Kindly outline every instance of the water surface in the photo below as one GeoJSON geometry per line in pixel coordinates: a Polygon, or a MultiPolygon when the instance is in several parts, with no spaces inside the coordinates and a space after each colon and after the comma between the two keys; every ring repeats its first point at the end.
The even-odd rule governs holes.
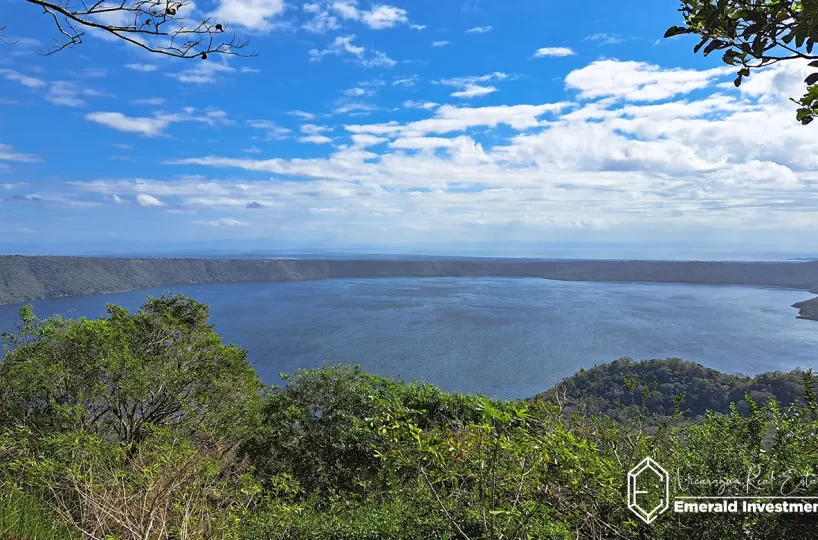
{"type": "MultiPolygon", "coordinates": [[[[818,322],[797,320],[791,304],[811,297],[806,292],[780,289],[666,284],[566,282],[532,279],[478,278],[390,278],[247,284],[183,285],[104,295],[33,301],[35,312],[42,317],[53,314],[94,317],[103,315],[105,303],[116,303],[135,310],[148,296],[171,291],[186,294],[211,306],[213,324],[226,341],[243,345],[264,382],[279,383],[278,373],[319,365],[326,360],[358,364],[376,373],[428,380],[447,390],[482,393],[505,398],[528,397],[551,386],[554,380],[624,355],[639,359],[676,356],[727,372],[757,373],[801,367],[818,367],[818,322]]],[[[0,329],[14,328],[19,305],[0,306],[0,329]]]]}

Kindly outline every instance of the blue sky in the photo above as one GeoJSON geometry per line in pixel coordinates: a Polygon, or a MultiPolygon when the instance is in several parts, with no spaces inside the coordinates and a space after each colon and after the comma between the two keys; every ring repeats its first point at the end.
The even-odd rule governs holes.
{"type": "Polygon", "coordinates": [[[715,58],[692,55],[693,38],[661,39],[666,27],[681,23],[675,2],[581,2],[458,0],[373,3],[362,0],[201,0],[192,15],[212,13],[250,39],[255,58],[166,59],[92,33],[82,45],[45,58],[34,53],[55,37],[55,27],[39,9],[20,0],[0,0],[9,46],[0,45],[0,248],[18,252],[120,252],[177,247],[196,249],[363,249],[404,252],[549,255],[536,245],[572,243],[706,246],[713,254],[772,249],[803,253],[813,248],[818,215],[818,144],[815,128],[797,125],[789,98],[801,95],[806,65],[782,65],[756,74],[739,90],[732,86],[733,73],[715,58]]]}

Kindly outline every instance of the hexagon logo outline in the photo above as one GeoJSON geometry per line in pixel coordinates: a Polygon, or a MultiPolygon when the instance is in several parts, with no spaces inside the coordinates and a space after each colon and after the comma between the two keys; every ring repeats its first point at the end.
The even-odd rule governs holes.
{"type": "Polygon", "coordinates": [[[628,501],[628,508],[647,524],[652,523],[655,519],[669,508],[669,503],[670,495],[669,484],[670,476],[658,463],[651,458],[647,457],[628,472],[628,485],[627,489],[628,501]],[[638,496],[648,493],[647,491],[639,490],[637,480],[643,474],[654,474],[664,486],[664,493],[661,502],[653,508],[648,510],[643,508],[639,505],[638,496]]]}

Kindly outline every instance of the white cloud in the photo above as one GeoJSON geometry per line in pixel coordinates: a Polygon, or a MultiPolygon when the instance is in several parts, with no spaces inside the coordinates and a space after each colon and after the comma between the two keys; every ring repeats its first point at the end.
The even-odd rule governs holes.
{"type": "Polygon", "coordinates": [[[153,64],[135,63],[129,63],[124,65],[125,67],[132,70],[140,72],[146,73],[155,72],[159,67],[153,64]]]}
{"type": "Polygon", "coordinates": [[[408,77],[404,77],[395,79],[392,83],[393,86],[400,86],[411,87],[415,85],[418,79],[418,76],[412,76],[408,77]]]}
{"type": "Polygon", "coordinates": [[[439,105],[438,103],[430,102],[417,102],[410,100],[408,100],[403,103],[404,108],[430,110],[438,107],[439,105]]]}
{"type": "Polygon", "coordinates": [[[145,207],[159,207],[164,206],[164,203],[154,196],[149,194],[144,193],[140,193],[136,195],[136,201],[140,206],[145,207]]]}
{"type": "Polygon", "coordinates": [[[309,52],[311,62],[320,62],[322,58],[328,55],[340,56],[349,55],[353,57],[358,63],[364,67],[392,67],[398,63],[388,57],[385,53],[374,50],[368,50],[364,47],[356,45],[352,42],[356,39],[356,35],[348,35],[346,36],[337,36],[333,42],[328,48],[323,50],[311,49],[309,52]]]}
{"type": "Polygon", "coordinates": [[[657,101],[707,87],[714,81],[735,70],[729,66],[700,71],[693,69],[663,69],[656,65],[644,62],[611,60],[597,60],[586,67],[571,72],[566,78],[566,85],[579,91],[582,98],[589,99],[608,97],[624,99],[632,101],[657,101]]]}
{"type": "Polygon", "coordinates": [[[45,98],[53,104],[74,107],[82,106],[88,103],[82,98],[102,95],[101,93],[91,88],[86,87],[70,81],[53,81],[50,85],[45,98]]]}
{"type": "Polygon", "coordinates": [[[547,57],[562,57],[575,55],[575,52],[571,48],[563,47],[544,47],[546,48],[541,48],[536,51],[533,56],[536,58],[547,57]]]}
{"type": "Polygon", "coordinates": [[[437,48],[443,47],[451,43],[450,41],[436,41],[431,43],[431,46],[437,48]]]}
{"type": "MultiPolygon", "coordinates": [[[[371,29],[376,30],[380,30],[394,27],[400,24],[405,24],[409,22],[406,10],[393,6],[381,4],[375,5],[369,10],[360,10],[356,0],[335,0],[330,3],[330,9],[343,19],[357,21],[361,22],[371,29]]],[[[425,28],[418,25],[410,25],[414,29],[420,29],[425,28]]],[[[325,13],[319,9],[315,12],[319,14],[325,13]]]]}
{"type": "Polygon", "coordinates": [[[299,110],[294,110],[296,111],[291,111],[287,114],[294,116],[296,116],[307,120],[311,120],[316,118],[316,115],[312,113],[299,110]]]}
{"type": "Polygon", "coordinates": [[[37,156],[23,153],[15,152],[13,146],[0,143],[0,161],[25,162],[36,162],[41,160],[37,156]]]}
{"type": "Polygon", "coordinates": [[[396,65],[398,63],[382,52],[378,51],[372,51],[372,55],[368,57],[364,57],[359,60],[360,64],[364,67],[383,67],[390,68],[396,65]]]}
{"type": "Polygon", "coordinates": [[[427,26],[425,25],[414,24],[410,24],[409,27],[414,30],[421,31],[427,28],[427,26]]]}
{"type": "Polygon", "coordinates": [[[379,137],[374,135],[366,134],[353,134],[351,137],[353,141],[355,147],[363,148],[380,144],[388,141],[389,139],[385,137],[379,137]]]}
{"type": "Polygon", "coordinates": [[[622,43],[627,40],[618,36],[618,35],[606,33],[596,33],[585,37],[583,41],[598,41],[600,46],[605,45],[610,45],[622,43]]]}
{"type": "Polygon", "coordinates": [[[374,111],[378,110],[378,108],[372,104],[360,102],[351,102],[340,105],[332,111],[336,114],[368,114],[374,111]]]}
{"type": "Polygon", "coordinates": [[[340,28],[337,17],[322,8],[321,4],[311,3],[303,4],[303,9],[306,13],[313,14],[312,19],[303,24],[302,28],[309,31],[317,33],[324,33],[331,30],[335,30],[340,28]]]}
{"type": "Polygon", "coordinates": [[[205,61],[199,61],[195,63],[193,67],[173,73],[166,73],[167,76],[174,78],[183,83],[200,84],[207,84],[215,82],[227,74],[235,72],[235,68],[217,60],[209,60],[205,61]]]}
{"type": "Polygon", "coordinates": [[[214,227],[225,227],[229,228],[242,227],[246,227],[250,225],[237,219],[233,218],[222,218],[217,220],[205,221],[195,221],[194,224],[200,225],[204,225],[214,227]]]}
{"type": "Polygon", "coordinates": [[[291,133],[290,129],[279,125],[273,121],[265,120],[248,120],[247,123],[251,128],[262,130],[266,132],[266,140],[282,140],[288,138],[291,133]]]}
{"type": "Polygon", "coordinates": [[[491,32],[493,30],[493,26],[484,26],[480,27],[474,27],[467,30],[466,33],[481,33],[479,34],[491,32]]]}
{"type": "Polygon", "coordinates": [[[365,51],[364,47],[354,45],[352,42],[355,40],[356,36],[352,35],[346,36],[337,36],[332,44],[326,49],[320,51],[316,49],[313,49],[309,51],[311,61],[319,61],[323,56],[330,55],[334,55],[338,56],[343,53],[347,53],[356,56],[361,56],[365,51]]]}
{"type": "Polygon", "coordinates": [[[378,5],[371,10],[362,14],[362,21],[371,29],[381,29],[390,28],[400,24],[408,22],[407,12],[403,9],[392,6],[378,5]]]}
{"type": "Polygon", "coordinates": [[[493,86],[486,86],[479,84],[493,80],[505,80],[510,77],[506,74],[498,71],[494,73],[482,76],[451,78],[453,79],[444,79],[438,82],[441,84],[460,88],[461,89],[449,95],[453,97],[468,99],[487,95],[496,92],[497,88],[493,86]]]}
{"type": "Polygon", "coordinates": [[[16,82],[29,88],[43,88],[47,83],[40,79],[26,75],[14,70],[8,69],[0,69],[0,73],[8,80],[16,82]]]}
{"type": "Polygon", "coordinates": [[[251,30],[264,31],[273,28],[273,19],[284,11],[284,0],[220,0],[217,8],[212,15],[217,22],[238,25],[251,30]]]}
{"type": "Polygon", "coordinates": [[[303,136],[298,139],[298,141],[303,143],[322,144],[331,143],[332,139],[326,136],[322,135],[310,135],[306,136],[303,136]]]}
{"type": "Polygon", "coordinates": [[[496,92],[498,90],[493,86],[483,86],[468,84],[462,90],[454,92],[450,95],[454,97],[470,99],[470,98],[482,96],[496,92]]]}
{"type": "Polygon", "coordinates": [[[436,137],[407,137],[405,138],[400,138],[390,143],[389,146],[393,148],[406,149],[414,149],[427,150],[439,148],[449,148],[455,143],[455,139],[436,137]]]}
{"type": "Polygon", "coordinates": [[[152,137],[162,134],[163,130],[171,124],[169,120],[152,117],[130,117],[118,112],[93,112],[86,115],[86,119],[106,126],[119,131],[130,133],[137,133],[145,136],[152,137]]]}
{"type": "MultiPolygon", "coordinates": [[[[68,184],[76,192],[102,194],[109,205],[113,193],[132,202],[140,193],[157,197],[171,209],[276,207],[253,234],[283,234],[326,239],[378,241],[395,237],[428,240],[431,230],[440,241],[514,238],[523,241],[552,237],[662,238],[670,232],[689,238],[730,234],[791,238],[781,231],[799,228],[806,246],[818,222],[818,138],[794,121],[794,104],[787,101],[794,89],[803,91],[803,67],[781,65],[754,73],[743,88],[720,87],[721,71],[668,69],[641,63],[589,64],[598,79],[614,78],[616,84],[608,85],[577,69],[566,78],[567,95],[580,95],[581,102],[514,104],[486,107],[459,107],[408,100],[394,118],[422,118],[394,122],[386,109],[372,124],[349,124],[332,132],[333,145],[311,149],[315,157],[287,156],[279,148],[246,154],[237,150],[214,156],[211,150],[170,162],[174,167],[201,166],[227,171],[225,178],[186,178],[170,180],[105,180],[68,184]]],[[[506,74],[446,79],[455,90],[509,78],[506,74]]],[[[327,137],[329,125],[302,125],[298,137],[327,137]]]]}
{"type": "Polygon", "coordinates": [[[348,97],[357,97],[371,95],[374,93],[370,90],[366,90],[359,87],[354,87],[356,88],[351,88],[344,91],[344,95],[348,97]]]}

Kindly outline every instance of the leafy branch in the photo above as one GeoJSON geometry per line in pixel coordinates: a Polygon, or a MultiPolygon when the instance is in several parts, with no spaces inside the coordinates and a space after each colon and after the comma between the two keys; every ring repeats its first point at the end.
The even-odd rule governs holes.
{"type": "MultiPolygon", "coordinates": [[[[716,51],[723,51],[722,60],[729,65],[739,67],[734,83],[737,88],[753,70],[769,66],[782,61],[799,60],[808,60],[811,67],[818,67],[818,55],[813,54],[818,36],[818,0],[682,0],[680,9],[686,26],[673,26],[666,31],[665,38],[693,33],[701,38],[693,50],[707,56],[716,51]]],[[[804,80],[809,89],[801,99],[793,101],[801,106],[797,113],[797,119],[804,125],[810,124],[818,113],[818,72],[810,75],[804,80]]]]}

